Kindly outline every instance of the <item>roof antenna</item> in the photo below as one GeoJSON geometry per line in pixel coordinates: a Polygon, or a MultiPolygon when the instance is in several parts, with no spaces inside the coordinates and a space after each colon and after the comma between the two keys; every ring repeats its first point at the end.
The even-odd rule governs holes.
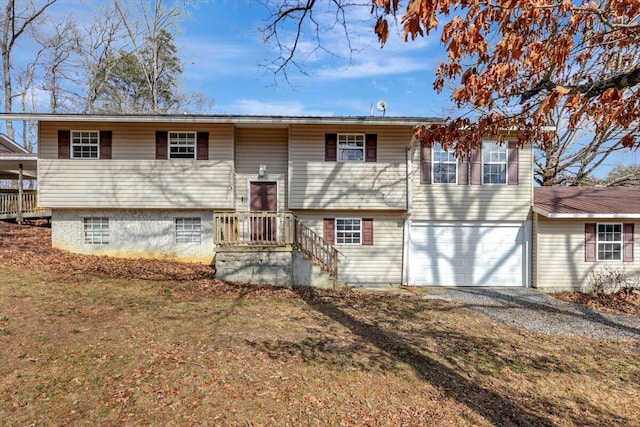
{"type": "Polygon", "coordinates": [[[376,107],[378,111],[382,112],[382,116],[384,117],[388,106],[386,101],[385,100],[381,100],[377,102],[376,107]]]}
{"type": "Polygon", "coordinates": [[[373,116],[373,104],[370,104],[370,116],[373,116]]]}

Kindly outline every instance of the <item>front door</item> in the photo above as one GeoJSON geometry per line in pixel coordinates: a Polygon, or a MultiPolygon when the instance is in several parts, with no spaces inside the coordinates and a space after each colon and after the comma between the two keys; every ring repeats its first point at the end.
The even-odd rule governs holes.
{"type": "Polygon", "coordinates": [[[277,182],[265,182],[257,181],[250,183],[250,210],[257,213],[251,219],[251,241],[273,241],[277,239],[277,227],[276,218],[267,216],[266,212],[275,212],[277,209],[277,182]]]}

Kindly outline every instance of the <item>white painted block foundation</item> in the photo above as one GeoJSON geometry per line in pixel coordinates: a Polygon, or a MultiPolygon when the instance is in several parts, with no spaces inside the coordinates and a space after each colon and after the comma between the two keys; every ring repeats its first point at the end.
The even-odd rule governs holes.
{"type": "Polygon", "coordinates": [[[168,259],[209,264],[213,263],[214,253],[213,230],[213,211],[193,210],[140,210],[128,209],[124,210],[94,209],[89,210],[71,209],[55,209],[52,213],[52,246],[58,248],[78,253],[131,258],[143,258],[168,259]],[[109,219],[109,244],[86,244],[84,238],[83,219],[88,217],[105,217],[109,219]],[[175,236],[175,218],[201,218],[201,242],[176,244],[175,236]]]}

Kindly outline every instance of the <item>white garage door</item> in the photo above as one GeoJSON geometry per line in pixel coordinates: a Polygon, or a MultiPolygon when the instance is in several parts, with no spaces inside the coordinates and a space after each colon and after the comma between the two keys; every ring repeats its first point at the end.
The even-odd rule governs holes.
{"type": "Polygon", "coordinates": [[[435,286],[524,286],[525,228],[522,224],[481,224],[449,225],[422,223],[413,223],[411,229],[409,259],[409,267],[410,283],[416,285],[435,286]]]}

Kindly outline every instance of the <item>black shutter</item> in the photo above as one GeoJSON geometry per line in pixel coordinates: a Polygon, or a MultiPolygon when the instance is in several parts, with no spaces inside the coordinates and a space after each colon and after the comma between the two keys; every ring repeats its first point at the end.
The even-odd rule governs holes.
{"type": "Polygon", "coordinates": [[[596,223],[585,223],[585,262],[596,262],[596,223]]]}
{"type": "Polygon", "coordinates": [[[70,130],[58,130],[58,159],[70,159],[70,130]]]}
{"type": "Polygon", "coordinates": [[[209,132],[197,132],[197,160],[208,160],[209,154],[209,132]]]}
{"type": "Polygon", "coordinates": [[[421,142],[420,157],[420,184],[431,184],[432,153],[431,148],[431,144],[421,142]]]}
{"type": "Polygon", "coordinates": [[[166,160],[168,157],[168,132],[164,131],[156,131],[156,159],[161,160],[166,160]]]}
{"type": "Polygon", "coordinates": [[[373,245],[374,240],[373,233],[373,219],[362,219],[362,245],[373,245]]]}
{"type": "Polygon", "coordinates": [[[99,131],[100,139],[100,159],[106,159],[104,160],[112,159],[112,131],[99,131]]]}
{"type": "Polygon", "coordinates": [[[507,151],[508,159],[508,185],[518,185],[519,181],[519,172],[518,168],[519,164],[519,150],[515,142],[508,142],[508,147],[507,151]]]}
{"type": "Polygon", "coordinates": [[[337,134],[325,134],[325,161],[337,161],[337,134]]]}
{"type": "Polygon", "coordinates": [[[331,244],[335,244],[335,218],[323,218],[323,234],[324,240],[331,244]]]}
{"type": "Polygon", "coordinates": [[[366,134],[365,139],[365,162],[377,162],[377,134],[366,134]]]}

